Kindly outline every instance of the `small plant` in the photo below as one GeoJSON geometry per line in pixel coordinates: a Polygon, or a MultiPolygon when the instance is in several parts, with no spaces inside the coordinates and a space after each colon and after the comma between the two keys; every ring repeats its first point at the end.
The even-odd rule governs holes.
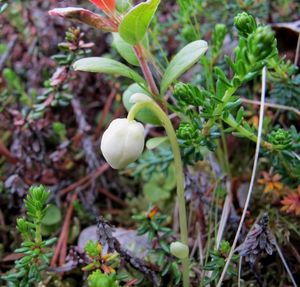
{"type": "MultiPolygon", "coordinates": [[[[213,250],[215,251],[210,250],[209,252],[210,256],[210,261],[204,266],[204,270],[211,271],[211,275],[204,278],[204,285],[208,285],[214,283],[212,282],[217,283],[220,276],[225,265],[227,256],[228,256],[230,249],[230,243],[226,241],[222,241],[218,250],[213,250]]],[[[228,269],[227,274],[227,275],[231,277],[233,276],[237,276],[236,270],[236,266],[235,266],[237,262],[239,257],[238,255],[234,255],[233,259],[232,257],[232,262],[228,269]]]]}
{"type": "MultiPolygon", "coordinates": [[[[200,1],[186,0],[101,0],[79,1],[84,7],[66,7],[68,1],[60,1],[59,9],[52,9],[55,1],[41,5],[40,1],[0,1],[1,27],[7,40],[0,44],[0,100],[1,104],[0,173],[0,269],[8,267],[5,257],[10,255],[14,231],[5,227],[16,219],[5,208],[7,203],[18,213],[22,213],[21,202],[30,184],[40,182],[50,186],[56,201],[62,203],[59,207],[46,205],[48,198],[41,187],[31,188],[25,203],[26,217],[17,220],[17,226],[23,240],[15,267],[3,277],[11,286],[32,286],[38,280],[41,284],[107,286],[202,286],[206,284],[221,286],[224,279],[234,286],[238,267],[245,284],[267,282],[272,285],[287,284],[272,276],[280,256],[287,273],[282,280],[291,279],[299,267],[290,265],[298,258],[295,245],[299,240],[300,133],[297,119],[299,99],[299,44],[288,50],[286,58],[280,56],[285,49],[280,33],[284,26],[298,35],[296,23],[287,23],[296,19],[300,5],[291,0],[200,1]],[[57,64],[56,71],[49,78],[49,71],[54,63],[48,57],[55,47],[51,40],[61,38],[62,19],[50,27],[50,17],[38,18],[50,8],[49,14],[90,26],[83,28],[66,28],[66,38],[59,46],[60,52],[53,57],[57,64]],[[89,241],[85,248],[73,245],[82,228],[89,226],[100,209],[104,217],[98,220],[98,242],[89,241]],[[263,222],[250,228],[260,209],[266,207],[269,213],[271,223],[263,222]],[[51,269],[47,269],[54,235],[62,220],[63,224],[51,263],[51,269]],[[132,212],[141,238],[136,238],[136,230],[131,230],[123,236],[106,219],[123,228],[133,228],[132,212]],[[241,236],[248,234],[240,254],[240,267],[234,254],[241,236]],[[137,249],[146,236],[148,243],[142,255],[137,249]],[[101,150],[106,163],[99,159],[96,152],[101,150]],[[83,30],[92,39],[85,42],[83,30]],[[87,74],[82,72],[101,73],[109,76],[87,74]],[[127,249],[127,243],[132,240],[134,244],[127,249]],[[264,253],[271,254],[275,260],[266,257],[264,253]],[[156,204],[144,212],[149,204],[156,204]],[[274,25],[265,25],[270,20],[274,25]]],[[[294,42],[288,33],[289,43],[294,42]]]]}
{"type": "Polygon", "coordinates": [[[98,270],[95,270],[88,278],[88,286],[91,287],[119,287],[120,285],[116,282],[115,277],[115,275],[110,275],[102,273],[98,270]]]}
{"type": "Polygon", "coordinates": [[[16,249],[15,252],[23,255],[21,259],[16,261],[14,269],[2,278],[7,281],[13,286],[20,287],[26,287],[33,286],[34,282],[38,282],[42,280],[44,271],[49,267],[50,260],[53,254],[51,247],[55,242],[57,238],[43,239],[41,233],[42,221],[46,213],[48,207],[47,204],[49,194],[43,186],[39,186],[37,187],[31,187],[25,200],[26,217],[17,219],[17,228],[21,235],[22,239],[21,248],[16,249]]]}
{"type": "MultiPolygon", "coordinates": [[[[173,266],[176,274],[176,285],[181,279],[184,287],[190,286],[190,269],[186,205],[185,201],[183,163],[193,164],[203,157],[202,150],[207,149],[214,152],[222,146],[217,140],[221,137],[226,158],[222,166],[226,173],[230,172],[225,135],[230,133],[254,142],[258,140],[256,127],[250,125],[244,118],[244,108],[240,106],[242,101],[236,92],[246,83],[260,76],[264,67],[268,67],[272,72],[280,74],[278,67],[279,59],[275,35],[269,26],[257,25],[255,18],[246,12],[240,13],[234,18],[234,25],[238,32],[239,42],[235,49],[233,58],[225,56],[225,62],[233,74],[229,77],[218,63],[221,54],[221,50],[227,31],[226,25],[218,23],[213,30],[212,47],[209,51],[207,42],[202,40],[193,41],[179,51],[165,68],[158,85],[149,64],[152,58],[148,43],[149,26],[160,4],[160,0],[149,0],[134,6],[128,0],[124,6],[115,1],[92,1],[105,14],[99,15],[82,8],[62,8],[49,11],[50,15],[63,17],[67,19],[79,21],[101,30],[113,33],[114,45],[121,56],[130,66],[106,57],[91,57],[78,60],[73,64],[74,70],[79,71],[103,73],[123,76],[134,82],[134,88],[129,86],[123,96],[123,102],[128,111],[127,118],[114,120],[103,135],[101,143],[102,152],[108,163],[115,169],[121,169],[139,158],[144,148],[144,123],[154,123],[165,128],[168,146],[172,153],[167,165],[173,160],[176,174],[177,198],[179,207],[180,241],[173,242],[171,250],[168,244],[161,237],[160,232],[167,236],[169,232],[160,227],[161,219],[150,216],[136,218],[141,222],[139,234],[148,233],[151,242],[156,236],[162,253],[161,258],[174,255],[180,259],[182,264],[182,276],[178,276],[178,262],[170,260],[163,270],[163,276],[173,266]],[[191,84],[177,83],[179,77],[201,60],[206,78],[202,86],[191,84]],[[169,111],[175,112],[179,119],[180,125],[176,132],[169,116],[169,111]],[[173,93],[175,100],[170,103],[167,98],[173,93]],[[143,74],[132,68],[136,66],[140,68],[143,74]],[[137,119],[143,123],[136,123],[137,119]],[[208,51],[207,57],[203,56],[208,51]]],[[[223,243],[220,250],[214,254],[210,265],[205,267],[213,271],[212,282],[220,275],[230,248],[228,244],[223,243]]],[[[262,147],[271,154],[277,154],[282,149],[281,136],[277,134],[276,139],[264,136],[261,142],[262,147]]],[[[189,8],[180,0],[180,4],[187,12],[189,8]]],[[[184,14],[185,20],[189,22],[189,14],[184,14]]]]}
{"type": "Polygon", "coordinates": [[[119,257],[118,253],[108,253],[104,255],[103,252],[103,248],[101,244],[99,243],[94,243],[93,241],[89,240],[85,247],[85,251],[89,258],[93,261],[83,268],[84,271],[91,271],[95,269],[101,269],[104,273],[111,274],[116,272],[115,269],[119,264],[118,255],[119,257]]]}
{"type": "Polygon", "coordinates": [[[137,221],[139,225],[137,232],[139,236],[146,234],[148,238],[148,242],[151,244],[153,249],[150,251],[149,258],[150,262],[158,267],[163,278],[164,276],[171,275],[174,281],[175,285],[178,285],[181,281],[182,278],[179,266],[180,259],[183,260],[187,258],[189,253],[188,247],[180,242],[174,241],[172,237],[174,234],[173,230],[165,226],[166,222],[167,216],[159,213],[157,206],[150,206],[148,211],[143,214],[134,215],[133,219],[137,221]]]}
{"type": "Polygon", "coordinates": [[[85,251],[87,255],[91,261],[88,265],[83,268],[83,271],[93,272],[88,276],[88,282],[89,286],[94,287],[99,287],[104,286],[111,287],[115,287],[119,286],[116,280],[116,272],[115,268],[119,267],[120,264],[119,259],[119,255],[117,252],[111,253],[103,254],[103,246],[99,243],[95,243],[89,240],[85,247],[85,251]]]}
{"type": "Polygon", "coordinates": [[[57,62],[58,66],[55,72],[49,80],[45,81],[44,86],[45,91],[37,97],[30,116],[35,119],[42,117],[46,110],[50,107],[64,107],[68,106],[73,97],[70,88],[70,83],[73,76],[70,72],[71,65],[75,61],[86,56],[90,53],[90,49],[95,44],[83,42],[84,33],[78,28],[68,28],[65,37],[65,42],[59,43],[58,47],[61,52],[51,57],[57,62]]]}

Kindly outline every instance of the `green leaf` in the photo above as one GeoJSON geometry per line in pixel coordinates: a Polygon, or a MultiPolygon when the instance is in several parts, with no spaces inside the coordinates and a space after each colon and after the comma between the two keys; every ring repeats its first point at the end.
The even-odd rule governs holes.
{"type": "Polygon", "coordinates": [[[244,109],[243,106],[241,106],[237,113],[236,120],[239,124],[242,122],[244,113],[244,109]]]}
{"type": "Polygon", "coordinates": [[[84,58],[77,61],[73,64],[73,66],[74,70],[79,71],[93,72],[100,73],[104,73],[123,76],[131,79],[135,81],[136,82],[146,84],[144,79],[137,73],[133,70],[129,68],[125,65],[117,61],[111,59],[99,57],[87,57],[89,58],[84,58]]]}
{"type": "Polygon", "coordinates": [[[132,45],[129,44],[125,41],[123,39],[119,34],[120,33],[113,33],[113,43],[116,49],[121,56],[123,58],[129,63],[136,66],[139,66],[139,62],[134,52],[132,45]]]}
{"type": "Polygon", "coordinates": [[[180,283],[181,277],[181,272],[179,266],[177,262],[173,262],[171,265],[171,268],[175,277],[175,285],[178,285],[180,283]]]}
{"type": "MultiPolygon", "coordinates": [[[[130,99],[133,94],[138,93],[142,93],[150,96],[149,92],[148,92],[139,85],[137,84],[131,84],[126,90],[123,94],[122,100],[125,107],[128,113],[134,104],[129,102],[130,99]]],[[[136,119],[144,123],[148,123],[154,125],[161,125],[161,122],[149,109],[145,108],[139,111],[136,116],[136,119]]]]}
{"type": "Polygon", "coordinates": [[[147,33],[147,30],[161,0],[149,0],[139,4],[132,8],[124,17],[122,21],[119,26],[119,32],[121,37],[129,44],[134,45],[142,41],[147,33]]]}
{"type": "Polygon", "coordinates": [[[131,1],[129,0],[116,0],[116,7],[117,11],[121,13],[125,13],[131,6],[131,1]]]}
{"type": "Polygon", "coordinates": [[[167,264],[163,269],[161,275],[164,276],[168,273],[171,267],[172,262],[171,264],[171,262],[167,264]]]}
{"type": "Polygon", "coordinates": [[[41,223],[48,226],[54,225],[59,224],[62,218],[60,209],[58,208],[54,205],[49,205],[46,211],[45,215],[42,220],[41,223]]]}
{"type": "Polygon", "coordinates": [[[171,83],[173,82],[180,76],[196,63],[203,54],[207,51],[208,47],[207,42],[202,40],[198,40],[193,42],[192,42],[187,45],[176,54],[168,66],[162,79],[161,86],[161,95],[165,94],[166,91],[171,83]]]}
{"type": "Polygon", "coordinates": [[[144,194],[147,199],[148,200],[152,203],[156,203],[169,199],[171,195],[171,191],[176,187],[176,175],[175,170],[173,165],[170,165],[168,169],[167,175],[164,173],[155,172],[147,183],[144,184],[143,189],[144,194]]]}
{"type": "Polygon", "coordinates": [[[164,136],[165,137],[157,137],[149,139],[146,144],[147,149],[151,150],[156,148],[167,141],[168,141],[168,137],[164,136]]]}

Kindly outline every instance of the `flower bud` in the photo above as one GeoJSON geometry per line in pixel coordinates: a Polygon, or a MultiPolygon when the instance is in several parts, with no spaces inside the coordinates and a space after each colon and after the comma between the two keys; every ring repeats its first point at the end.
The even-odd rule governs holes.
{"type": "Polygon", "coordinates": [[[250,53],[254,56],[256,60],[261,60],[265,59],[272,54],[276,48],[276,42],[274,33],[270,27],[268,26],[263,26],[256,29],[255,33],[251,34],[248,40],[249,42],[249,47],[250,53]]]}
{"type": "Polygon", "coordinates": [[[194,123],[190,123],[182,122],[176,132],[178,138],[184,141],[188,146],[194,143],[197,144],[199,144],[200,140],[200,136],[199,129],[194,123]]]}
{"type": "Polygon", "coordinates": [[[216,25],[213,31],[212,38],[214,45],[213,44],[213,49],[215,54],[219,53],[219,51],[222,47],[225,37],[228,31],[228,30],[225,24],[216,24],[216,25]]]}
{"type": "Polygon", "coordinates": [[[277,149],[287,149],[291,147],[292,143],[292,137],[289,131],[282,129],[279,129],[272,131],[268,138],[269,141],[276,146],[277,149]]]}
{"type": "Polygon", "coordinates": [[[240,36],[247,38],[249,34],[253,33],[256,29],[257,26],[254,17],[250,15],[245,12],[241,12],[243,13],[239,13],[234,19],[234,24],[240,36]]]}
{"type": "Polygon", "coordinates": [[[134,162],[141,154],[144,148],[144,128],[142,124],[135,121],[134,120],[130,121],[124,118],[125,119],[117,119],[113,120],[103,135],[101,143],[101,149],[104,157],[111,167],[115,169],[121,169],[125,167],[130,163],[134,162]]]}
{"type": "Polygon", "coordinates": [[[199,106],[203,104],[204,98],[200,90],[196,86],[189,84],[185,84],[180,82],[175,85],[174,92],[174,96],[177,100],[179,104],[183,106],[188,105],[190,105],[199,106]]]}
{"type": "Polygon", "coordinates": [[[189,255],[189,249],[187,245],[182,243],[178,241],[171,243],[170,248],[170,250],[171,254],[180,259],[184,259],[188,257],[189,255]]]}

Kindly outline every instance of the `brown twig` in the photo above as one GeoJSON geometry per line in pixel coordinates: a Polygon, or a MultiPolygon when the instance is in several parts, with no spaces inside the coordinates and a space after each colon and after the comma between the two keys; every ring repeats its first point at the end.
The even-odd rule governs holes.
{"type": "Polygon", "coordinates": [[[109,169],[109,165],[106,163],[97,168],[96,170],[88,175],[83,177],[76,182],[63,189],[59,191],[59,195],[62,196],[63,196],[70,192],[71,191],[93,179],[95,179],[101,175],[103,173],[109,169]]]}
{"type": "Polygon", "coordinates": [[[61,232],[59,238],[59,239],[54,251],[54,254],[51,260],[51,267],[55,267],[58,259],[59,259],[59,265],[62,266],[65,262],[65,260],[67,252],[67,244],[72,216],[74,207],[73,204],[74,202],[77,198],[77,193],[74,193],[71,198],[70,201],[66,214],[61,232]]]}
{"type": "Polygon", "coordinates": [[[1,155],[7,159],[10,163],[15,164],[18,162],[18,159],[14,157],[11,153],[2,142],[0,138],[0,155],[1,155]]]}
{"type": "Polygon", "coordinates": [[[113,103],[113,101],[116,95],[116,89],[113,88],[108,98],[102,111],[101,117],[100,118],[94,135],[94,139],[95,141],[100,137],[102,129],[105,119],[107,116],[113,103]]]}
{"type": "MultiPolygon", "coordinates": [[[[265,104],[265,108],[266,107],[277,109],[285,110],[290,111],[295,113],[299,116],[300,116],[300,112],[297,108],[283,105],[271,103],[266,102],[265,104]]],[[[259,101],[251,100],[243,98],[241,99],[243,103],[256,105],[260,105],[260,103],[259,101]]]]}
{"type": "Polygon", "coordinates": [[[104,195],[113,201],[114,201],[124,207],[128,206],[127,205],[126,202],[125,202],[115,195],[110,192],[105,188],[101,188],[97,190],[100,191],[98,192],[104,195]]]}

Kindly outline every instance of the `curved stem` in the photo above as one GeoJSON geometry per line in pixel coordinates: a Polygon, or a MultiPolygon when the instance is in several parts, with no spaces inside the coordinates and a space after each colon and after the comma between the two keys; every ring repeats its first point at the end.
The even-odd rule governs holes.
{"type": "MultiPolygon", "coordinates": [[[[181,157],[180,150],[175,132],[172,124],[170,120],[166,114],[153,100],[149,102],[137,103],[131,109],[127,117],[129,121],[134,119],[136,115],[141,109],[146,108],[152,111],[157,117],[161,122],[165,129],[170,142],[174,157],[174,161],[176,173],[177,187],[177,194],[179,205],[179,217],[180,225],[181,243],[188,245],[188,236],[187,221],[185,201],[184,194],[184,178],[183,167],[181,157]]],[[[187,258],[182,260],[183,270],[183,287],[189,287],[189,258],[187,258]]]]}

